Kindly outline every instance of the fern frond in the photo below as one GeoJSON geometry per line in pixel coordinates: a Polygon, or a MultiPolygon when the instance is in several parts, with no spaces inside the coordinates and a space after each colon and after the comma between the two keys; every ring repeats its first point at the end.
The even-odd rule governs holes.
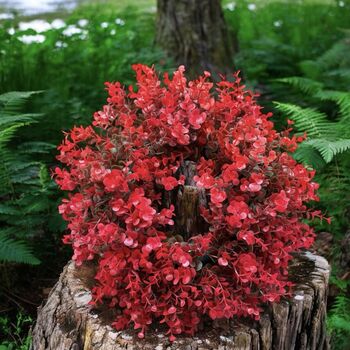
{"type": "Polygon", "coordinates": [[[350,139],[348,139],[332,141],[324,139],[312,139],[304,142],[304,144],[308,145],[314,148],[319,151],[323,158],[326,163],[330,163],[336,155],[340,154],[350,149],[350,139]]]}
{"type": "Polygon", "coordinates": [[[334,127],[334,123],[329,122],[327,119],[327,115],[316,110],[312,108],[303,108],[292,104],[275,102],[275,107],[280,111],[285,114],[291,119],[295,122],[295,127],[298,131],[307,133],[308,137],[316,137],[318,138],[335,136],[336,131],[334,127]]]}
{"type": "Polygon", "coordinates": [[[24,242],[15,240],[11,238],[8,232],[4,229],[0,231],[0,261],[5,262],[25,263],[26,264],[36,265],[41,262],[33,255],[31,250],[24,242]]]}
{"type": "Polygon", "coordinates": [[[324,91],[319,91],[316,95],[315,93],[315,97],[320,99],[321,100],[327,100],[335,102],[339,107],[339,111],[340,119],[343,119],[347,121],[350,121],[350,93],[341,91],[326,90],[324,91]]]}
{"type": "MultiPolygon", "coordinates": [[[[350,312],[349,314],[350,308],[350,298],[349,298],[342,294],[338,295],[337,295],[330,311],[330,319],[332,322],[334,317],[340,317],[346,320],[350,325],[350,312]]],[[[350,326],[349,328],[345,327],[345,329],[349,329],[350,331],[350,326]]]]}
{"type": "Polygon", "coordinates": [[[350,80],[350,69],[346,68],[341,68],[337,69],[334,69],[327,72],[326,75],[328,77],[339,78],[343,80],[350,80]]]}
{"type": "Polygon", "coordinates": [[[323,168],[326,164],[326,163],[323,158],[320,154],[318,150],[311,146],[306,144],[304,142],[299,145],[297,149],[293,154],[294,159],[308,166],[310,166],[314,169],[319,170],[323,168]]]}
{"type": "Polygon", "coordinates": [[[5,203],[6,204],[2,204],[1,202],[0,207],[0,215],[18,215],[18,208],[17,208],[13,205],[5,203]]]}
{"type": "Polygon", "coordinates": [[[317,59],[316,62],[321,66],[323,70],[327,70],[328,68],[333,67],[340,64],[338,63],[342,61],[348,56],[349,48],[349,44],[345,41],[339,41],[341,42],[336,42],[333,46],[317,59]]]}
{"type": "MultiPolygon", "coordinates": [[[[24,214],[41,213],[46,212],[49,207],[49,200],[47,196],[36,192],[36,193],[21,197],[20,199],[15,202],[18,207],[24,214]]],[[[0,205],[0,209],[1,211],[1,207],[0,205]]]]}
{"type": "Polygon", "coordinates": [[[33,161],[27,160],[29,161],[23,161],[23,159],[17,160],[19,159],[14,158],[12,161],[12,158],[10,163],[9,161],[8,167],[10,171],[14,172],[23,171],[27,169],[31,168],[35,166],[37,167],[41,165],[41,163],[37,161],[33,161]]]}
{"type": "Polygon", "coordinates": [[[284,83],[288,84],[304,93],[309,95],[313,95],[319,92],[323,88],[323,84],[317,81],[308,78],[300,77],[289,77],[285,78],[277,79],[275,81],[284,83]]]}
{"type": "Polygon", "coordinates": [[[15,124],[22,123],[27,123],[25,124],[36,122],[35,118],[39,117],[41,115],[39,114],[27,114],[7,115],[1,112],[0,110],[0,130],[15,124]]]}
{"type": "Polygon", "coordinates": [[[345,317],[342,317],[336,314],[330,317],[330,319],[329,323],[330,323],[333,330],[337,330],[338,332],[341,331],[350,334],[350,319],[345,317]]]}
{"type": "Polygon", "coordinates": [[[23,110],[23,109],[25,105],[31,97],[38,94],[42,92],[43,91],[29,91],[25,92],[15,91],[11,91],[0,95],[0,110],[2,114],[12,115],[16,115],[23,110]]]}
{"type": "Polygon", "coordinates": [[[26,185],[33,185],[40,186],[40,181],[39,174],[40,168],[36,167],[32,167],[34,168],[28,168],[25,173],[24,171],[23,173],[19,172],[11,175],[10,177],[13,184],[26,185]]]}
{"type": "Polygon", "coordinates": [[[56,145],[46,142],[23,142],[17,149],[23,153],[28,153],[30,154],[35,153],[39,153],[46,154],[50,152],[55,149],[56,149],[56,145]]]}
{"type": "Polygon", "coordinates": [[[28,124],[23,123],[20,123],[16,124],[6,128],[6,129],[0,131],[0,149],[6,145],[14,136],[15,132],[21,127],[28,124]]]}
{"type": "Polygon", "coordinates": [[[25,124],[21,123],[9,127],[5,129],[0,131],[0,160],[1,158],[0,167],[0,194],[5,193],[10,190],[13,191],[11,180],[11,174],[8,168],[8,164],[10,164],[12,159],[14,159],[13,153],[5,147],[9,141],[13,138],[17,130],[25,124]]]}

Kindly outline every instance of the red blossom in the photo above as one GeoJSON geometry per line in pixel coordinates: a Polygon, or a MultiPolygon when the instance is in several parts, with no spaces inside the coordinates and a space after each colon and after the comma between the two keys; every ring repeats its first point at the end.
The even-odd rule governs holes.
{"type": "Polygon", "coordinates": [[[246,231],[242,230],[237,234],[237,238],[240,240],[244,240],[249,245],[253,245],[255,242],[254,232],[250,230],[246,231]]]}
{"type": "Polygon", "coordinates": [[[167,177],[163,177],[161,180],[161,184],[164,186],[165,190],[169,191],[174,189],[178,184],[178,180],[175,178],[171,176],[167,177]]]}
{"type": "Polygon", "coordinates": [[[196,181],[196,185],[203,188],[208,189],[212,188],[215,184],[216,182],[213,176],[210,175],[206,173],[205,173],[201,175],[203,176],[194,176],[194,181],[196,181]]]}
{"type": "Polygon", "coordinates": [[[206,119],[206,113],[202,112],[202,113],[197,109],[190,114],[189,118],[189,122],[193,129],[199,129],[206,119]]]}
{"type": "Polygon", "coordinates": [[[258,263],[254,254],[250,253],[243,253],[245,254],[241,254],[236,262],[237,269],[238,271],[238,275],[242,281],[243,282],[248,282],[251,277],[257,272],[258,268],[257,269],[258,263]]]}
{"type": "Polygon", "coordinates": [[[272,202],[273,203],[276,210],[277,211],[282,213],[286,211],[288,206],[289,201],[290,201],[286,194],[284,190],[283,189],[280,193],[276,194],[274,194],[270,197],[272,202]]]}
{"type": "Polygon", "coordinates": [[[103,184],[105,185],[106,191],[111,192],[113,192],[117,190],[120,190],[124,192],[128,192],[128,187],[123,175],[121,171],[117,169],[113,169],[112,171],[105,176],[103,180],[103,184]]]}
{"type": "Polygon", "coordinates": [[[225,191],[219,189],[215,187],[213,188],[211,188],[210,193],[211,198],[211,202],[215,205],[219,207],[221,207],[221,204],[226,198],[227,197],[225,191]]]}
{"type": "Polygon", "coordinates": [[[113,326],[118,330],[132,326],[138,330],[138,336],[142,339],[152,323],[158,322],[166,324],[171,342],[179,333],[193,335],[205,314],[212,319],[240,317],[259,318],[262,303],[277,301],[289,291],[291,284],[286,280],[291,253],[310,246],[314,239],[314,232],[303,219],[324,218],[319,211],[308,211],[306,204],[311,200],[318,200],[316,192],[318,185],[312,181],[314,173],[296,162],[289,153],[295,150],[302,137],[289,136],[290,129],[278,134],[269,118],[272,114],[264,114],[254,100],[254,95],[241,86],[238,74],[214,84],[209,80],[210,74],[206,72],[196,80],[187,82],[182,65],[171,77],[165,73],[163,83],[153,68],[141,64],[132,66],[136,73],[137,88],[124,89],[120,83],[106,83],[109,96],[107,105],[94,114],[93,126],[72,128],[58,148],[60,153],[58,158],[65,167],[55,169],[55,179],[60,188],[70,192],[59,207],[59,211],[68,224],[69,233],[63,239],[65,244],[71,244],[74,251],[73,259],[78,266],[89,260],[96,262],[96,283],[93,289],[93,302],[97,304],[106,302],[109,307],[119,309],[113,326]],[[175,207],[167,204],[189,181],[203,189],[203,200],[209,204],[199,210],[207,225],[207,230],[185,239],[173,240],[179,235],[175,207]],[[178,173],[185,159],[197,161],[196,176],[191,180],[178,173]]]}

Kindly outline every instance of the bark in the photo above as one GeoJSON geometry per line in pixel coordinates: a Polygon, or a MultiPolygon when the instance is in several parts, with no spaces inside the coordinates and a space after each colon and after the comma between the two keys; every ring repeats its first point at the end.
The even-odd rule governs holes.
{"type": "Polygon", "coordinates": [[[205,349],[266,350],[270,349],[279,350],[317,350],[328,349],[325,325],[327,292],[329,273],[329,265],[324,258],[307,252],[296,256],[290,268],[290,276],[296,283],[294,290],[293,297],[267,307],[259,322],[254,322],[250,320],[214,322],[210,328],[203,329],[194,337],[179,337],[172,345],[168,340],[167,336],[157,329],[148,332],[144,340],[138,339],[135,331],[115,331],[110,325],[114,315],[110,310],[94,309],[88,304],[91,299],[90,287],[95,272],[92,265],[86,265],[78,268],[70,261],[64,269],[59,280],[52,290],[46,303],[39,308],[37,321],[33,331],[33,339],[32,350],[97,350],[142,349],[169,350],[182,349],[186,350],[205,349]]]}
{"type": "Polygon", "coordinates": [[[191,236],[208,231],[208,226],[200,214],[200,207],[206,207],[207,205],[205,190],[197,187],[193,178],[197,175],[196,168],[196,163],[192,161],[184,161],[179,170],[179,175],[185,175],[185,184],[176,191],[176,195],[173,201],[176,209],[175,214],[175,231],[180,234],[186,241],[191,236]]]}
{"type": "Polygon", "coordinates": [[[220,0],[158,0],[157,3],[157,29],[156,42],[174,59],[176,64],[181,64],[185,65],[189,76],[193,77],[205,70],[212,72],[215,79],[218,73],[231,73],[233,70],[234,40],[228,31],[223,14],[220,0]]]}

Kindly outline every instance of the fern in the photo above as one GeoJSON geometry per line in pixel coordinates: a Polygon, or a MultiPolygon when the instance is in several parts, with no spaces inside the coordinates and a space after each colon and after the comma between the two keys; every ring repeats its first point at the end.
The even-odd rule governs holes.
{"type": "Polygon", "coordinates": [[[350,82],[350,58],[349,54],[350,44],[350,31],[343,30],[345,38],[337,42],[328,50],[321,55],[315,60],[308,60],[300,62],[300,67],[306,78],[313,79],[323,83],[328,89],[335,90],[348,90],[350,82]]]}
{"type": "Polygon", "coordinates": [[[326,163],[330,163],[334,158],[335,156],[348,150],[350,150],[350,139],[346,139],[342,140],[342,139],[334,141],[330,141],[325,139],[312,139],[304,142],[304,144],[308,145],[317,150],[322,156],[322,157],[326,163]]]}
{"type": "Polygon", "coordinates": [[[56,146],[50,143],[46,142],[25,142],[18,146],[18,150],[19,150],[24,153],[32,154],[39,153],[45,154],[49,153],[53,150],[56,149],[56,146]]]}
{"type": "Polygon", "coordinates": [[[348,81],[350,81],[350,69],[348,68],[337,68],[339,69],[334,69],[328,72],[327,75],[329,77],[335,79],[342,79],[348,81]]]}
{"type": "Polygon", "coordinates": [[[33,254],[32,252],[24,242],[12,239],[9,233],[5,230],[0,230],[0,262],[8,262],[23,263],[35,265],[39,264],[40,262],[33,254]]]}
{"type": "Polygon", "coordinates": [[[334,303],[330,311],[329,316],[327,322],[328,329],[333,333],[337,340],[337,346],[340,348],[348,348],[350,345],[350,298],[343,294],[339,294],[341,295],[336,296],[334,303]]]}
{"type": "Polygon", "coordinates": [[[287,77],[285,78],[275,79],[275,81],[283,83],[286,83],[303,92],[309,95],[318,93],[323,88],[323,84],[317,81],[308,78],[300,77],[287,77]]]}
{"type": "MultiPolygon", "coordinates": [[[[332,101],[336,103],[338,105],[339,111],[338,115],[341,122],[341,127],[345,126],[345,124],[350,123],[350,93],[348,92],[339,91],[323,90],[319,90],[315,95],[315,97],[323,101],[332,101]]],[[[350,132],[347,127],[341,131],[344,132],[350,136],[350,132]]]]}
{"type": "Polygon", "coordinates": [[[297,149],[293,156],[297,161],[301,162],[310,167],[316,169],[321,169],[325,166],[325,162],[323,158],[319,152],[316,149],[309,145],[304,142],[297,149]]]}
{"type": "Polygon", "coordinates": [[[39,122],[42,115],[37,113],[22,113],[28,101],[36,92],[10,92],[0,96],[0,197],[1,201],[0,208],[0,224],[3,228],[0,232],[0,261],[33,264],[38,264],[39,260],[34,255],[27,242],[41,232],[47,218],[47,213],[51,205],[49,197],[51,193],[47,184],[47,177],[43,181],[43,174],[47,174],[46,166],[31,155],[36,154],[45,154],[54,148],[51,144],[43,142],[22,142],[18,134],[22,129],[39,122]]]}
{"type": "Polygon", "coordinates": [[[317,64],[324,70],[328,69],[335,66],[347,59],[347,56],[349,48],[349,44],[346,40],[342,40],[339,42],[337,42],[328,50],[316,60],[317,64]]]}
{"type": "Polygon", "coordinates": [[[331,121],[326,113],[321,112],[314,108],[304,108],[292,104],[282,103],[275,103],[276,108],[291,119],[295,121],[295,129],[300,132],[305,132],[309,139],[303,143],[303,148],[296,153],[296,159],[310,165],[312,165],[316,168],[321,168],[325,165],[320,162],[319,156],[323,158],[324,163],[329,163],[333,161],[336,156],[341,154],[350,150],[350,132],[349,128],[350,122],[350,93],[341,91],[327,90],[322,90],[323,84],[306,78],[291,77],[277,80],[280,82],[286,83],[298,89],[305,94],[310,94],[317,102],[330,101],[336,104],[338,111],[336,121],[331,121]]]}
{"type": "Polygon", "coordinates": [[[2,113],[10,115],[18,115],[19,112],[22,111],[29,100],[32,96],[42,93],[42,91],[29,91],[25,92],[15,91],[11,91],[0,95],[0,108],[2,109],[2,113]]]}
{"type": "Polygon", "coordinates": [[[330,136],[335,134],[334,124],[328,121],[327,116],[313,108],[304,108],[291,104],[275,102],[275,107],[284,114],[290,118],[295,122],[295,129],[301,132],[306,132],[309,138],[315,137],[330,136]]]}

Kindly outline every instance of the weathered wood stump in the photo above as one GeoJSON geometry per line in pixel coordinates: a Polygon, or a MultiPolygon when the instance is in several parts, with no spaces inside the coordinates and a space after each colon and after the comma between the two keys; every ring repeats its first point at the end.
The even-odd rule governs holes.
{"type": "Polygon", "coordinates": [[[216,322],[202,330],[194,337],[179,337],[175,342],[171,343],[161,330],[154,329],[148,332],[143,340],[138,339],[136,331],[116,331],[109,325],[113,319],[113,312],[109,310],[95,310],[88,304],[91,299],[90,285],[93,281],[94,269],[92,265],[88,265],[78,268],[71,261],[66,265],[57,283],[52,290],[46,303],[39,308],[37,321],[33,331],[33,339],[32,350],[87,350],[150,349],[161,350],[184,349],[188,350],[205,349],[266,350],[270,349],[281,350],[319,350],[328,349],[325,326],[327,292],[330,269],[326,259],[308,252],[297,254],[290,267],[290,278],[296,283],[292,298],[283,300],[267,308],[258,322],[250,320],[232,320],[225,322],[216,322]]]}

